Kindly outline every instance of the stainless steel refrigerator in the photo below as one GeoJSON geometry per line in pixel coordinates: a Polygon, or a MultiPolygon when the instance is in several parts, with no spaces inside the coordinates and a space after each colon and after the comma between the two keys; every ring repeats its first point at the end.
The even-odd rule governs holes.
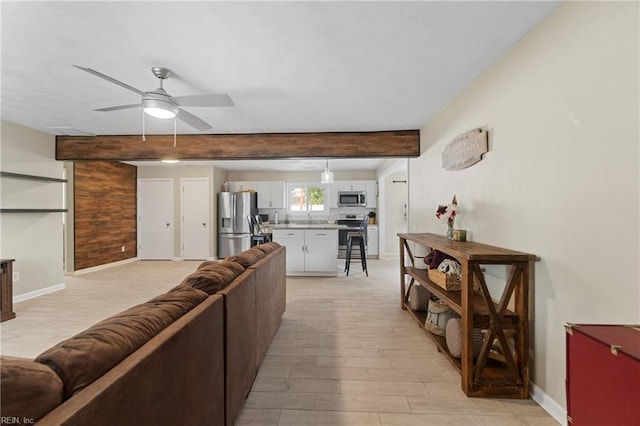
{"type": "Polygon", "coordinates": [[[222,259],[250,248],[251,241],[249,224],[247,218],[248,215],[255,215],[258,213],[257,206],[257,192],[220,192],[218,195],[218,215],[217,219],[218,227],[218,258],[222,259]]]}

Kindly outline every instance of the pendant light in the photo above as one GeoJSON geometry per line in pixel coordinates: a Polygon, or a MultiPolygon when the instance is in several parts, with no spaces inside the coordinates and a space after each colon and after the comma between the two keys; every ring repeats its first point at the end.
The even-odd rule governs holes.
{"type": "Polygon", "coordinates": [[[328,162],[328,158],[326,161],[326,165],[325,170],[321,175],[321,183],[325,184],[329,184],[334,182],[334,175],[329,169],[328,162]]]}

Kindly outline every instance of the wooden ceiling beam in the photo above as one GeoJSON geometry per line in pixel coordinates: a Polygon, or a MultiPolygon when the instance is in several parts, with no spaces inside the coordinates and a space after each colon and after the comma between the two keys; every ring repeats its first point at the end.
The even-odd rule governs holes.
{"type": "Polygon", "coordinates": [[[56,159],[75,161],[89,160],[94,161],[101,160],[122,161],[174,159],[187,160],[232,160],[302,158],[368,158],[391,157],[418,157],[420,153],[419,130],[402,131],[307,133],[208,135],[178,135],[175,149],[172,135],[148,135],[145,142],[139,135],[69,136],[56,136],[56,159]]]}

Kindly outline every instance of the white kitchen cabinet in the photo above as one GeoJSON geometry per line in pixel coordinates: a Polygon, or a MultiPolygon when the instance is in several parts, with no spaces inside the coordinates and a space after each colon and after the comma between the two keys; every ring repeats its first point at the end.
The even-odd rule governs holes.
{"type": "Polygon", "coordinates": [[[305,272],[305,253],[304,249],[305,245],[305,234],[304,230],[274,229],[272,232],[272,240],[286,247],[286,271],[287,275],[295,275],[305,272]]]}
{"type": "Polygon", "coordinates": [[[371,208],[377,208],[377,181],[365,181],[366,199],[366,207],[371,208]]]}
{"type": "Polygon", "coordinates": [[[257,184],[256,182],[246,181],[230,181],[229,184],[229,190],[230,192],[234,192],[251,191],[249,190],[257,191],[257,184]]]}
{"type": "Polygon", "coordinates": [[[338,229],[273,229],[273,240],[286,247],[286,275],[331,276],[337,276],[337,270],[338,238],[338,229]]]}
{"type": "Polygon", "coordinates": [[[305,272],[324,273],[337,276],[338,235],[337,230],[305,230],[305,272]]]}
{"type": "Polygon", "coordinates": [[[327,184],[329,196],[329,207],[332,208],[338,208],[338,193],[337,182],[333,182],[335,183],[327,184]]]}
{"type": "Polygon", "coordinates": [[[274,208],[281,209],[285,208],[285,182],[257,182],[258,202],[258,208],[274,208]]]}
{"type": "Polygon", "coordinates": [[[338,191],[366,191],[366,186],[365,181],[338,181],[337,184],[338,191]]]}
{"type": "Polygon", "coordinates": [[[379,258],[379,225],[367,225],[367,258],[379,258]]]}

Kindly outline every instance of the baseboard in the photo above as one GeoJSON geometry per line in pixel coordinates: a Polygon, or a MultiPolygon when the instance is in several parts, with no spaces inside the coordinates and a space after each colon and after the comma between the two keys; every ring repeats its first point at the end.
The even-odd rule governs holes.
{"type": "Polygon", "coordinates": [[[110,268],[116,266],[118,266],[139,261],[138,256],[133,258],[127,259],[106,264],[79,270],[66,272],[66,275],[70,275],[75,276],[98,271],[110,268]]]}
{"type": "Polygon", "coordinates": [[[183,261],[183,258],[181,257],[173,257],[172,256],[171,261],[183,261]]]}
{"type": "Polygon", "coordinates": [[[539,405],[550,415],[557,421],[562,425],[567,426],[566,413],[566,409],[542,390],[542,389],[533,383],[530,383],[531,387],[531,398],[539,405]]]}
{"type": "Polygon", "coordinates": [[[12,299],[14,304],[22,302],[31,299],[62,290],[66,289],[66,285],[63,283],[59,284],[40,289],[26,293],[15,296],[12,299]]]}

